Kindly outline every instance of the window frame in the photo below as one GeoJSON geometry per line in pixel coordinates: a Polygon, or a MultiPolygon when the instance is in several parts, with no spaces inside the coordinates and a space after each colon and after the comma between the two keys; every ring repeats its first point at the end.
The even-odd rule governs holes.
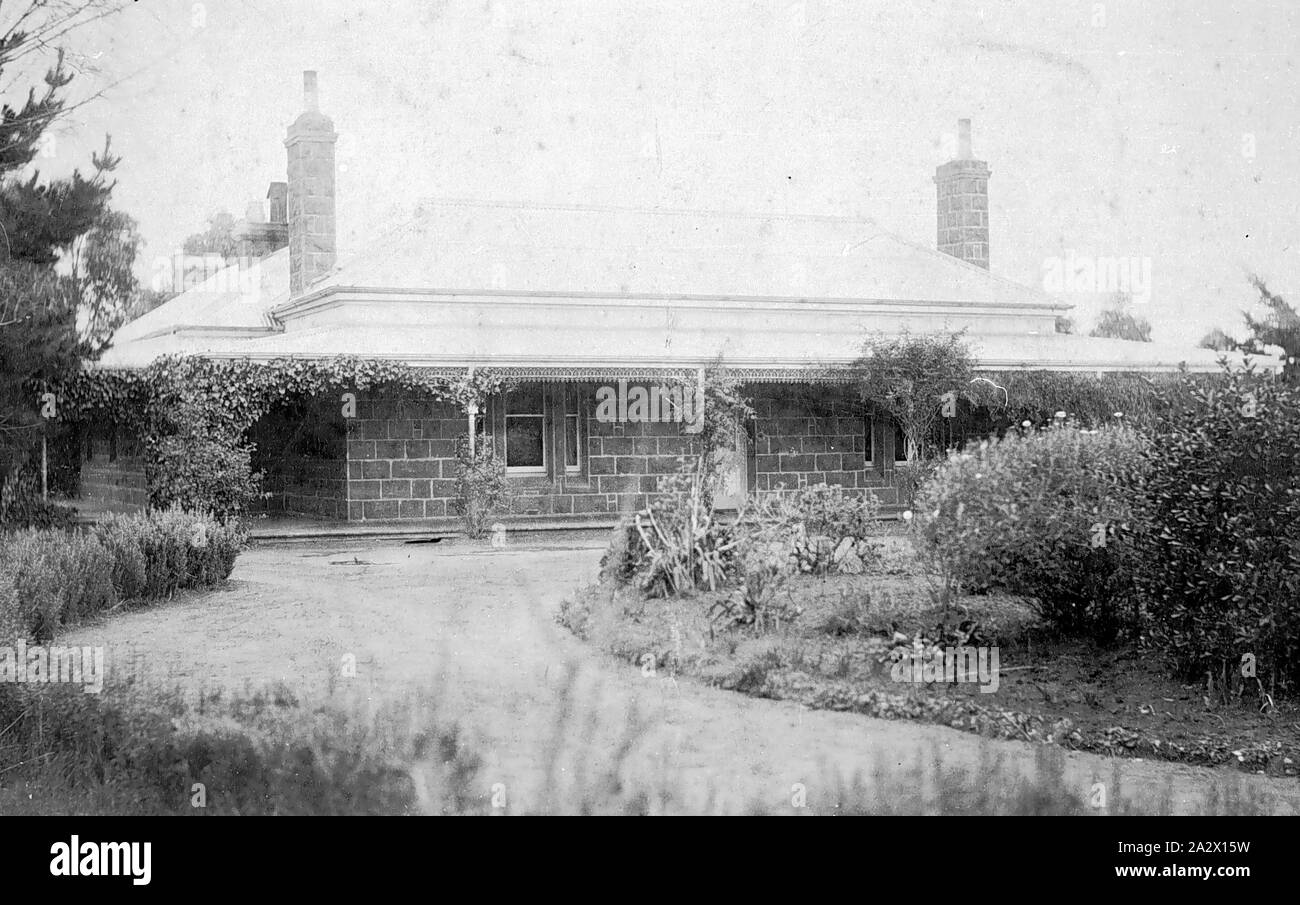
{"type": "Polygon", "coordinates": [[[548,450],[546,405],[548,393],[546,384],[538,383],[540,397],[538,411],[534,413],[510,413],[509,394],[502,396],[503,457],[505,464],[505,470],[508,475],[531,476],[547,476],[551,457],[548,450]],[[539,422],[542,459],[541,465],[510,465],[509,456],[509,436],[510,422],[512,418],[519,419],[530,419],[539,422]]]}
{"type": "Polygon", "coordinates": [[[560,407],[561,421],[559,435],[563,446],[562,455],[556,458],[562,464],[564,475],[580,475],[582,470],[583,429],[581,385],[576,384],[565,384],[562,389],[562,398],[560,407]],[[571,418],[575,423],[573,456],[574,464],[570,465],[568,459],[569,448],[567,427],[571,418]]]}

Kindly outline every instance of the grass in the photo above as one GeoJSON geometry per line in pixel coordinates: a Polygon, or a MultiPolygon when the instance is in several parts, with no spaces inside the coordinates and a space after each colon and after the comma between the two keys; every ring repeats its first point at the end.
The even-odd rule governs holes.
{"type": "MultiPolygon", "coordinates": [[[[161,690],[116,686],[98,697],[59,688],[0,687],[0,814],[315,814],[683,814],[691,809],[669,776],[649,785],[628,784],[620,769],[644,728],[633,714],[609,771],[585,772],[582,767],[593,755],[584,739],[586,719],[570,696],[549,748],[536,754],[549,776],[543,795],[535,801],[500,800],[478,754],[466,745],[459,730],[439,717],[437,702],[424,698],[369,712],[361,700],[334,699],[309,706],[277,687],[234,696],[204,695],[195,704],[161,690]]],[[[710,800],[704,812],[762,814],[1101,814],[1169,812],[1169,792],[1130,797],[1118,765],[1109,782],[1106,808],[1085,801],[1063,781],[1060,751],[1041,747],[1030,775],[1021,775],[984,748],[975,770],[949,767],[937,746],[906,765],[877,758],[868,772],[848,776],[825,772],[807,787],[793,786],[789,806],[710,800]]],[[[1258,814],[1260,804],[1229,783],[1212,788],[1201,805],[1204,813],[1258,814]]]]}

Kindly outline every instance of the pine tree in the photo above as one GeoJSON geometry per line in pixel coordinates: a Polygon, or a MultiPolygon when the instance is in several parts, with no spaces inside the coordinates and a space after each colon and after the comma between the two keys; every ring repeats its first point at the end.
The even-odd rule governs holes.
{"type": "MultiPolygon", "coordinates": [[[[118,162],[106,137],[103,153],[92,155],[92,174],[75,171],[68,177],[48,179],[31,167],[53,122],[68,111],[66,90],[72,79],[60,49],[44,76],[42,86],[29,88],[22,104],[0,103],[0,508],[11,498],[16,474],[27,462],[40,437],[39,387],[73,372],[99,349],[112,317],[103,313],[115,304],[110,297],[123,283],[109,262],[125,258],[120,249],[106,251],[104,237],[91,240],[82,270],[54,267],[98,226],[110,230],[124,225],[107,207],[114,184],[108,177],[118,162]],[[91,328],[87,334],[78,329],[78,316],[91,328]],[[86,310],[89,291],[93,310],[86,310]]],[[[16,8],[6,5],[0,24],[0,78],[10,69],[19,68],[77,28],[117,10],[122,5],[114,0],[75,3],[62,0],[31,0],[16,8]]]]}
{"type": "Polygon", "coordinates": [[[1264,346],[1277,346],[1283,348],[1286,358],[1282,373],[1291,381],[1300,381],[1300,314],[1279,295],[1272,293],[1259,275],[1251,275],[1250,282],[1259,294],[1259,302],[1265,307],[1265,315],[1257,320],[1248,312],[1243,312],[1245,322],[1253,335],[1243,346],[1244,351],[1260,354],[1264,352],[1264,346]]]}

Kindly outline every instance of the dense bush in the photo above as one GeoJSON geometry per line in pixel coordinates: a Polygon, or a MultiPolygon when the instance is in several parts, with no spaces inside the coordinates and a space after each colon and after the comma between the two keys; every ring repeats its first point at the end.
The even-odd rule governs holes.
{"type": "Polygon", "coordinates": [[[457,443],[456,496],[452,506],[462,519],[466,535],[472,538],[481,538],[487,533],[489,519],[504,505],[507,494],[504,459],[498,455],[491,438],[482,438],[471,448],[467,437],[462,436],[457,443]]]}
{"type": "Polygon", "coordinates": [[[91,616],[114,605],[117,600],[111,580],[112,556],[91,537],[82,534],[29,530],[5,535],[0,553],[0,585],[12,589],[11,594],[0,590],[0,595],[13,608],[4,621],[6,629],[38,641],[50,641],[63,625],[91,616]]]}
{"type": "Polygon", "coordinates": [[[253,503],[263,496],[261,488],[262,475],[251,468],[251,447],[244,443],[194,430],[158,439],[146,461],[145,469],[151,505],[159,510],[175,506],[191,511],[209,512],[223,520],[245,515],[253,503]]]}
{"type": "Polygon", "coordinates": [[[1001,589],[1035,598],[1041,616],[1063,631],[1109,640],[1134,618],[1127,567],[1133,555],[1128,529],[1133,516],[1133,487],[1142,467],[1143,440],[1136,434],[1120,427],[1086,431],[1073,424],[1060,424],[1041,430],[980,442],[950,455],[918,492],[913,517],[913,541],[920,558],[937,582],[946,602],[961,590],[1001,589]]]}
{"type": "Polygon", "coordinates": [[[746,508],[738,520],[744,546],[762,543],[765,547],[776,543],[789,559],[792,570],[816,574],[835,572],[859,573],[868,569],[876,556],[877,550],[870,538],[879,532],[879,500],[872,494],[858,496],[839,487],[823,483],[802,488],[794,492],[765,494],[746,508]]]}
{"type": "Polygon", "coordinates": [[[1143,513],[1137,524],[1140,557],[1135,566],[1135,581],[1146,606],[1146,634],[1186,676],[1238,679],[1244,654],[1254,655],[1258,677],[1271,684],[1292,685],[1300,678],[1300,465],[1300,389],[1267,376],[1238,371],[1217,388],[1195,386],[1191,404],[1153,439],[1143,491],[1143,513]]]}
{"type": "Polygon", "coordinates": [[[113,584],[122,599],[168,597],[180,589],[209,587],[226,579],[232,571],[238,554],[246,542],[246,533],[234,523],[224,523],[174,507],[164,511],[152,510],[143,514],[108,516],[95,527],[95,537],[113,556],[113,584]]]}
{"type": "Polygon", "coordinates": [[[56,636],[62,626],[81,621],[127,600],[164,598],[183,588],[211,587],[228,577],[246,538],[240,528],[176,509],[137,515],[109,517],[90,534],[29,530],[0,536],[0,638],[23,636],[46,642],[56,636]]]}
{"type": "Polygon", "coordinates": [[[69,528],[75,521],[75,511],[70,507],[43,499],[39,470],[29,464],[0,476],[0,530],[19,530],[29,528],[69,528]]]}
{"type": "Polygon", "coordinates": [[[28,528],[45,529],[67,529],[75,523],[76,514],[74,509],[65,505],[35,498],[16,500],[6,505],[0,502],[0,530],[19,530],[28,528]]]}

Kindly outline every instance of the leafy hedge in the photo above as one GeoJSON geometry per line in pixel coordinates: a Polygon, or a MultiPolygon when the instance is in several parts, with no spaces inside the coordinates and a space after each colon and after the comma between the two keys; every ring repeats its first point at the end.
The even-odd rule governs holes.
{"type": "Polygon", "coordinates": [[[1243,655],[1253,655],[1259,680],[1286,686],[1300,681],[1300,387],[1247,371],[1228,376],[1223,386],[1195,388],[1176,420],[1155,436],[1147,456],[1149,465],[1142,489],[1146,515],[1139,523],[1140,556],[1135,565],[1135,583],[1146,604],[1146,634],[1186,676],[1240,677],[1243,655]]]}
{"type": "Polygon", "coordinates": [[[52,640],[64,626],[79,622],[126,601],[162,599],[181,589],[211,587],[228,577],[247,538],[238,527],[174,509],[127,516],[111,516],[89,533],[29,530],[0,535],[0,638],[26,637],[41,641],[52,640]]]}
{"type": "Polygon", "coordinates": [[[918,493],[913,514],[913,540],[920,558],[940,578],[949,597],[961,590],[999,589],[1035,597],[1041,617],[1067,632],[1112,639],[1133,617],[1127,567],[1132,551],[1127,532],[1134,515],[1132,487],[1143,465],[1144,442],[1138,434],[1123,428],[1083,430],[1073,423],[986,440],[950,455],[918,493]]]}

